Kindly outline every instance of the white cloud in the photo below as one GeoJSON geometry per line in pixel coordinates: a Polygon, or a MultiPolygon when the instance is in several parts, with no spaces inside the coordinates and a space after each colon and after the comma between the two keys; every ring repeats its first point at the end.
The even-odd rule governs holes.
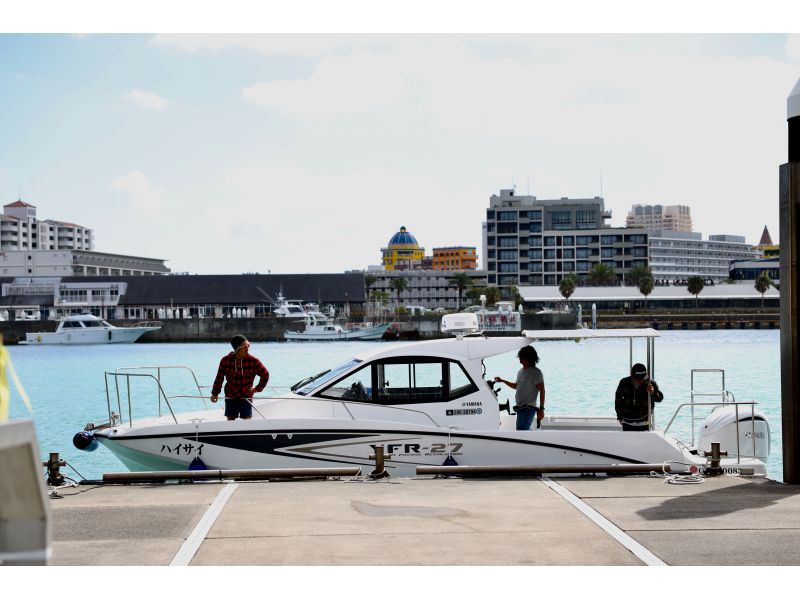
{"type": "Polygon", "coordinates": [[[128,207],[141,214],[153,214],[159,211],[164,205],[168,194],[162,187],[154,186],[142,172],[137,170],[132,170],[114,180],[109,187],[111,190],[120,192],[124,197],[128,207]]]}
{"type": "Polygon", "coordinates": [[[193,54],[207,52],[217,52],[230,49],[244,49],[270,55],[321,56],[340,49],[366,47],[382,47],[386,45],[383,36],[373,35],[362,35],[346,36],[334,34],[305,34],[273,33],[271,34],[159,34],[152,37],[148,43],[153,47],[170,49],[193,54]]]}
{"type": "Polygon", "coordinates": [[[158,111],[162,111],[168,106],[169,102],[165,99],[152,92],[134,89],[126,94],[125,99],[139,107],[149,110],[158,111]]]}

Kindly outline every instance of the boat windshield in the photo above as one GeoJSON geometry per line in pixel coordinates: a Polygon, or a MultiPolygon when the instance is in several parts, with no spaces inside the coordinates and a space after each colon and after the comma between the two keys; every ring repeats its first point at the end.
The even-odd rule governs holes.
{"type": "Polygon", "coordinates": [[[339,365],[332,369],[324,371],[314,376],[304,379],[292,386],[292,390],[296,393],[301,395],[305,395],[309,394],[324,384],[341,374],[347,371],[362,361],[354,358],[348,361],[339,365]]]}

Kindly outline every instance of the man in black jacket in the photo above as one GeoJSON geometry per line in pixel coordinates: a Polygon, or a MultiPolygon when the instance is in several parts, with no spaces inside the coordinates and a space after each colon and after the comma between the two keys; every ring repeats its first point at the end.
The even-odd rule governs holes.
{"type": "Polygon", "coordinates": [[[649,416],[652,411],[655,402],[663,401],[663,396],[656,382],[648,378],[646,367],[639,362],[632,367],[630,376],[620,380],[616,393],[615,406],[617,418],[625,431],[646,431],[649,427],[649,416]]]}

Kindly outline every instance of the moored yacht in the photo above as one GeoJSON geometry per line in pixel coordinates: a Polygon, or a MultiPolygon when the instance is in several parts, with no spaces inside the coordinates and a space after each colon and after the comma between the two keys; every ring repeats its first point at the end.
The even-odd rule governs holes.
{"type": "Polygon", "coordinates": [[[34,345],[43,344],[103,344],[132,343],[136,341],[147,332],[160,330],[161,322],[140,322],[131,327],[117,327],[91,314],[65,316],[59,321],[55,332],[42,332],[26,333],[26,340],[19,343],[22,344],[34,345]]]}
{"type": "MultiPolygon", "coordinates": [[[[98,426],[90,425],[74,439],[78,448],[94,448],[98,442],[108,448],[131,470],[184,470],[197,457],[212,469],[295,468],[329,466],[374,466],[373,455],[376,445],[385,449],[387,471],[396,476],[413,476],[418,466],[450,464],[482,466],[584,466],[665,463],[675,471],[693,471],[708,464],[701,448],[718,441],[727,455],[720,464],[729,471],[766,475],[764,462],[769,452],[769,425],[753,402],[732,402],[724,397],[714,403],[719,409],[704,422],[703,433],[697,443],[682,441],[668,434],[672,421],[662,430],[651,424],[646,432],[624,432],[614,416],[546,415],[538,429],[518,431],[508,405],[500,406],[492,385],[486,377],[485,358],[515,352],[537,340],[572,340],[613,339],[646,341],[648,371],[653,371],[654,341],[660,334],[653,329],[524,331],[519,337],[487,337],[478,334],[475,314],[454,314],[443,319],[443,331],[456,333],[456,338],[383,346],[357,355],[344,363],[295,383],[290,391],[275,398],[255,398],[253,419],[226,421],[220,408],[211,408],[199,386],[193,400],[199,409],[183,414],[174,410],[174,398],[161,388],[161,376],[151,372],[153,382],[159,387],[159,416],[139,418],[137,402],[126,396],[108,394],[108,421],[98,426]]],[[[127,369],[106,373],[107,388],[129,388],[123,378],[143,371],[127,369]]]]}

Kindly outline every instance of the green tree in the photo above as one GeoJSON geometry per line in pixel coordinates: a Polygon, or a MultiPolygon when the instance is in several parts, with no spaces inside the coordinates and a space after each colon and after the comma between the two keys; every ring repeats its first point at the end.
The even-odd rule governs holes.
{"type": "Polygon", "coordinates": [[[474,304],[476,305],[480,303],[480,296],[485,295],[486,291],[486,287],[479,287],[473,286],[465,291],[465,297],[474,304]]]}
{"type": "Polygon", "coordinates": [[[625,277],[627,282],[629,282],[635,286],[639,286],[640,280],[646,277],[653,279],[652,272],[649,267],[645,266],[634,266],[628,270],[625,277]]]}
{"type": "Polygon", "coordinates": [[[398,313],[400,308],[401,298],[401,292],[408,287],[408,283],[406,279],[402,277],[398,277],[391,280],[390,286],[396,291],[397,295],[398,313]]]}
{"type": "Polygon", "coordinates": [[[383,305],[387,305],[386,304],[390,296],[388,292],[380,290],[377,290],[372,293],[373,299],[377,301],[383,305]]]}
{"type": "Polygon", "coordinates": [[[495,286],[489,286],[485,288],[486,304],[487,306],[491,306],[495,304],[500,300],[501,296],[501,292],[499,288],[495,286]]]}
{"type": "Polygon", "coordinates": [[[559,291],[566,301],[568,301],[570,297],[574,292],[577,285],[577,276],[574,274],[568,274],[563,277],[559,285],[559,291]]]}
{"type": "Polygon", "coordinates": [[[653,291],[654,285],[654,280],[651,274],[648,276],[642,276],[638,278],[638,287],[639,291],[643,294],[645,298],[645,302],[644,307],[647,308],[647,303],[648,295],[653,291]]]}
{"type": "Polygon", "coordinates": [[[698,296],[703,289],[705,285],[704,278],[697,276],[692,276],[688,278],[688,284],[687,288],[688,292],[695,296],[695,307],[699,306],[698,305],[698,296]]]}
{"type": "Polygon", "coordinates": [[[761,294],[761,306],[763,309],[764,303],[764,295],[767,290],[772,286],[773,282],[767,271],[762,271],[755,280],[754,288],[761,294]]]}
{"type": "Polygon", "coordinates": [[[458,291],[458,304],[457,309],[460,311],[464,289],[473,285],[472,277],[467,272],[457,272],[450,277],[448,282],[450,286],[456,286],[458,291]]]}
{"type": "Polygon", "coordinates": [[[371,287],[378,281],[376,276],[369,274],[365,274],[364,280],[366,291],[368,301],[370,298],[371,287]]]}
{"type": "Polygon", "coordinates": [[[615,281],[617,278],[612,267],[604,263],[595,263],[588,273],[588,278],[591,283],[599,285],[608,285],[615,281]]]}

